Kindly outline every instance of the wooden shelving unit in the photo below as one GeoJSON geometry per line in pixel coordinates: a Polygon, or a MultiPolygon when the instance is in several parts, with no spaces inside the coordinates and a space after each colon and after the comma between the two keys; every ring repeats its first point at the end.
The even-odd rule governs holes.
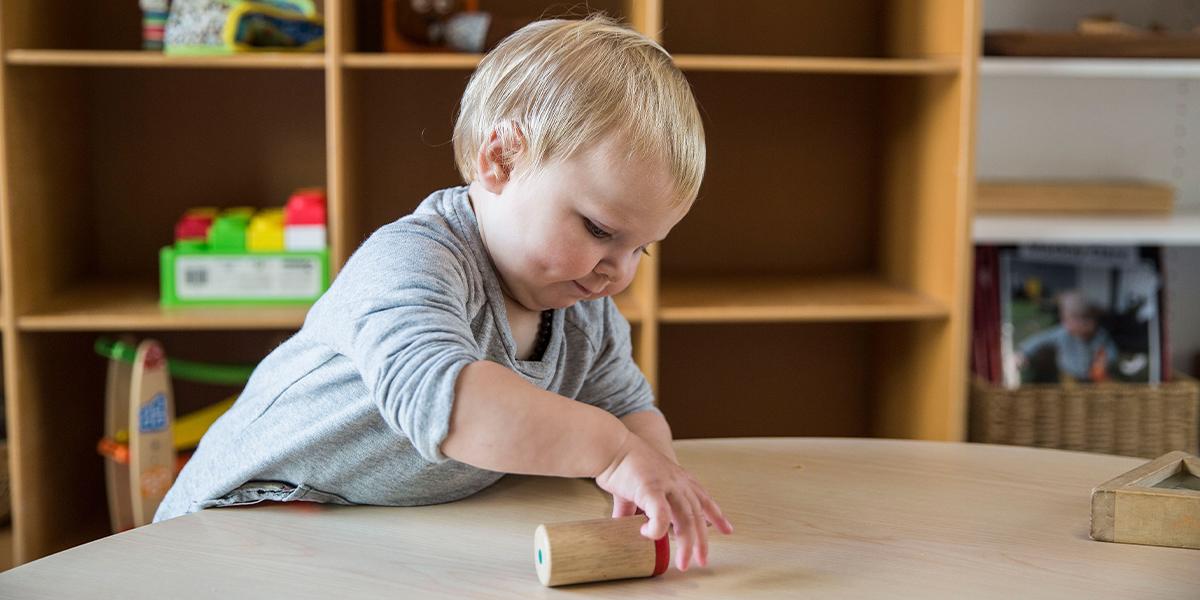
{"type": "MultiPolygon", "coordinates": [[[[678,437],[764,435],[866,435],[958,440],[964,437],[970,204],[978,3],[901,0],[861,3],[691,0],[594,0],[588,3],[661,40],[691,79],[706,122],[709,156],[705,185],[692,212],[642,265],[634,284],[617,302],[633,325],[635,357],[653,383],[678,437]]],[[[449,144],[456,104],[479,55],[388,55],[380,52],[378,4],[361,0],[326,0],[327,51],[320,55],[272,55],[179,59],[137,51],[141,25],[135,3],[77,3],[66,0],[0,0],[3,182],[0,197],[0,309],[13,482],[15,557],[20,563],[106,533],[102,462],[93,449],[101,431],[105,366],[90,350],[96,335],[128,332],[160,338],[171,353],[197,360],[256,361],[303,322],[304,309],[163,310],[156,304],[156,254],[182,209],[202,205],[278,205],[295,186],[324,185],[329,191],[332,256],[335,270],[371,231],[411,211],[430,191],[459,183],[449,144]]],[[[562,9],[552,1],[482,2],[483,9],[531,16],[562,9]]],[[[179,411],[220,398],[198,389],[179,389],[179,411]]]]}

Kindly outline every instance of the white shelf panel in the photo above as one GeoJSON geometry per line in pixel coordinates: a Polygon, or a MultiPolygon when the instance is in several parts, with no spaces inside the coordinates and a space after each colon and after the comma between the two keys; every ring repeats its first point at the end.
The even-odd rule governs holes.
{"type": "Polygon", "coordinates": [[[1200,79],[1200,59],[1122,59],[1080,58],[1030,58],[986,57],[980,61],[980,75],[985,76],[1040,77],[1080,77],[1146,79],[1200,79]]]}
{"type": "Polygon", "coordinates": [[[1200,246],[1200,208],[1189,207],[1164,216],[1119,215],[1093,216],[1059,215],[977,215],[974,222],[973,237],[976,243],[989,244],[1043,243],[1200,246]]]}

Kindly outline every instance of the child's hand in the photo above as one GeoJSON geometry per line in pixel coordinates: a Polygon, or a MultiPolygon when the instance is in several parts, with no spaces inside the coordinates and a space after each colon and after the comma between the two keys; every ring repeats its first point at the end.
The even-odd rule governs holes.
{"type": "Polygon", "coordinates": [[[610,463],[596,478],[597,485],[613,495],[616,504],[614,513],[618,510],[633,515],[633,508],[641,508],[650,519],[641,529],[642,536],[656,540],[666,534],[669,525],[673,526],[677,545],[676,562],[678,570],[685,571],[692,560],[701,567],[707,564],[707,538],[706,519],[726,534],[732,533],[732,526],[702,486],[686,471],[655,450],[637,435],[630,434],[610,463]]]}

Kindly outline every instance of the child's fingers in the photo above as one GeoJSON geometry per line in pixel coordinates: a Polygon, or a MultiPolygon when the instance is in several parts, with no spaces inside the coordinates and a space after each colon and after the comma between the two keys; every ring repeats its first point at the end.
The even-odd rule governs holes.
{"type": "Polygon", "coordinates": [[[669,497],[672,513],[672,522],[679,550],[677,554],[677,568],[681,571],[686,571],[695,552],[696,535],[694,521],[695,517],[692,513],[692,507],[687,498],[678,493],[672,493],[669,497]]]}
{"type": "Polygon", "coordinates": [[[719,531],[725,534],[731,534],[733,531],[733,527],[730,521],[724,516],[722,511],[713,499],[705,493],[700,493],[699,498],[704,512],[708,521],[717,527],[719,531]]]}
{"type": "Polygon", "coordinates": [[[613,495],[613,518],[619,518],[629,516],[636,514],[637,508],[635,502],[613,495]]]}
{"type": "Polygon", "coordinates": [[[707,532],[705,523],[704,514],[699,498],[695,495],[691,495],[690,498],[692,506],[693,521],[693,525],[695,532],[696,549],[695,564],[701,567],[707,566],[707,557],[708,549],[707,532]]]}
{"type": "Polygon", "coordinates": [[[646,537],[653,540],[657,540],[666,535],[671,519],[670,509],[667,505],[664,498],[650,498],[643,501],[644,506],[641,507],[649,518],[649,521],[641,527],[641,533],[646,537]]]}

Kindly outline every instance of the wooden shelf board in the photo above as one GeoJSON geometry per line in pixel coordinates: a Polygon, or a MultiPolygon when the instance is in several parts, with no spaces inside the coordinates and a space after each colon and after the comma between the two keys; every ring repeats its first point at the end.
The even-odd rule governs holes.
{"type": "Polygon", "coordinates": [[[1169,215],[1104,215],[1100,216],[1080,215],[1006,215],[996,214],[976,215],[973,230],[974,242],[984,244],[1052,243],[1099,244],[1200,245],[1200,207],[1178,208],[1169,215]]]}
{"type": "Polygon", "coordinates": [[[638,323],[642,321],[643,315],[641,308],[638,304],[633,294],[627,290],[619,295],[612,297],[618,309],[627,320],[631,323],[638,323]]]}
{"type": "MultiPolygon", "coordinates": [[[[772,72],[802,72],[858,74],[952,74],[959,71],[958,59],[878,59],[732,55],[675,55],[676,64],[683,70],[772,72]]],[[[366,69],[473,69],[477,67],[483,55],[475,54],[432,53],[428,54],[380,53],[349,53],[342,58],[343,65],[350,68],[366,69]]]]}
{"type": "Polygon", "coordinates": [[[169,56],[153,51],[112,51],[13,49],[6,52],[6,62],[11,65],[37,66],[92,67],[175,68],[243,68],[266,69],[324,69],[326,55],[310,53],[259,53],[222,56],[169,56]]]}
{"type": "Polygon", "coordinates": [[[948,317],[948,309],[942,304],[917,293],[886,283],[874,276],[806,277],[771,276],[743,277],[738,276],[664,277],[660,289],[660,321],[673,323],[791,321],[861,321],[939,319],[948,317]]]}
{"type": "MultiPolygon", "coordinates": [[[[284,329],[295,329],[302,326],[308,307],[192,308],[165,309],[159,306],[158,290],[154,284],[136,283],[86,283],[62,293],[61,301],[37,313],[18,317],[18,328],[24,331],[66,331],[121,330],[284,329]]],[[[632,323],[640,322],[644,314],[631,293],[623,293],[613,298],[619,310],[632,323]]]]}
{"type": "Polygon", "coordinates": [[[482,59],[483,54],[447,53],[347,53],[342,58],[342,63],[345,67],[359,69],[461,69],[474,70],[482,59]]]}
{"type": "Polygon", "coordinates": [[[695,55],[681,54],[674,57],[677,65],[683,70],[706,71],[732,71],[867,74],[897,75],[956,74],[960,69],[958,58],[901,59],[800,57],[783,56],[719,55],[695,55]]]}
{"type": "Polygon", "coordinates": [[[987,57],[980,60],[980,75],[992,77],[1080,77],[1146,79],[1168,78],[1173,79],[1200,79],[1200,59],[1131,59],[1109,58],[1047,58],[987,57]]]}
{"type": "Polygon", "coordinates": [[[195,308],[165,309],[159,306],[158,287],[152,283],[84,283],[61,293],[58,301],[36,313],[17,317],[18,328],[23,331],[189,330],[222,329],[284,330],[298,329],[302,324],[309,307],[195,308]]]}

